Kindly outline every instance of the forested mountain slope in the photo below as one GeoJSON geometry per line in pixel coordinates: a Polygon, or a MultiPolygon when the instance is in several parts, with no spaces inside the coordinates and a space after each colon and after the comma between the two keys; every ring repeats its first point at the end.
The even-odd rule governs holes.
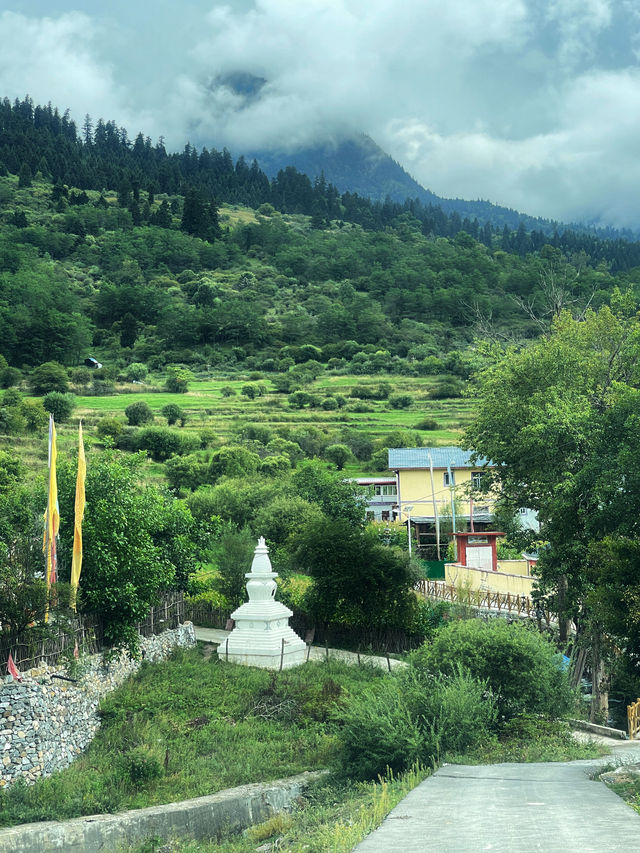
{"type": "Polygon", "coordinates": [[[568,255],[584,252],[586,262],[594,267],[604,261],[612,271],[627,270],[640,265],[640,243],[630,242],[617,232],[592,234],[560,227],[551,233],[553,222],[536,226],[536,221],[524,216],[515,230],[501,217],[494,224],[486,211],[477,218],[471,210],[466,215],[412,198],[403,202],[373,201],[354,192],[341,192],[321,177],[313,181],[292,166],[281,169],[271,182],[255,161],[250,164],[241,156],[235,163],[229,151],[196,150],[188,143],[180,154],[167,153],[162,138],[155,144],[141,133],[131,142],[126,130],[109,121],[85,119],[80,132],[68,113],[61,114],[54,106],[35,106],[29,98],[11,103],[7,98],[0,103],[0,173],[22,174],[25,180],[39,172],[53,181],[82,189],[117,190],[121,198],[132,196],[129,204],[135,222],[138,191],[183,195],[193,188],[220,203],[241,204],[255,207],[267,202],[283,213],[302,213],[311,217],[318,228],[333,220],[355,223],[369,230],[384,230],[405,214],[416,220],[420,231],[427,237],[453,237],[462,230],[489,247],[523,255],[549,244],[568,255]]]}
{"type": "MultiPolygon", "coordinates": [[[[85,125],[85,141],[79,140],[72,122],[52,109],[5,102],[1,107],[0,155],[4,174],[0,179],[0,353],[16,368],[53,360],[73,365],[88,354],[129,362],[238,364],[251,357],[252,365],[272,369],[284,361],[301,361],[300,348],[316,347],[306,359],[337,363],[359,373],[395,368],[418,373],[447,368],[465,375],[454,352],[465,350],[475,337],[528,337],[538,334],[552,298],[572,306],[605,304],[614,286],[638,288],[638,269],[612,274],[604,264],[578,251],[563,256],[560,248],[542,244],[537,251],[504,251],[504,246],[523,239],[531,250],[533,237],[523,230],[500,238],[486,231],[488,246],[461,229],[453,236],[438,236],[405,205],[375,205],[338,194],[330,185],[315,184],[296,171],[283,173],[272,183],[254,166],[232,162],[229,153],[196,152],[189,148],[176,157],[140,137],[131,145],[113,124],[85,125]],[[347,215],[358,210],[381,220],[368,226],[347,215]],[[322,216],[313,208],[320,198],[327,202],[322,216]]],[[[628,264],[639,245],[621,242],[628,264]]]]}

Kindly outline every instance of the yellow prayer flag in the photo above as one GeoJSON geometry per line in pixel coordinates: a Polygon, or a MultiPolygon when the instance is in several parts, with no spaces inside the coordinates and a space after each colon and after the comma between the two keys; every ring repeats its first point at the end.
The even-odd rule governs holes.
{"type": "Polygon", "coordinates": [[[81,421],[79,427],[78,468],[76,485],[75,504],[74,536],[71,575],[71,589],[70,604],[74,611],[76,610],[76,600],[82,564],[83,551],[82,542],[82,524],[85,506],[85,491],[86,463],[81,421]]]}

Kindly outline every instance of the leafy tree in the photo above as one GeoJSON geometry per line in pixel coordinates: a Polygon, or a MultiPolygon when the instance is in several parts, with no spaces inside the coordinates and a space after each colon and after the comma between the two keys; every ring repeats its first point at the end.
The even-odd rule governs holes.
{"type": "Polygon", "coordinates": [[[162,408],[161,413],[167,420],[169,427],[184,418],[184,411],[176,404],[172,403],[166,405],[162,408]]]}
{"type": "Polygon", "coordinates": [[[334,444],[327,447],[324,452],[325,458],[334,463],[339,471],[343,469],[345,465],[352,456],[350,449],[344,444],[334,444]]]}
{"type": "Polygon", "coordinates": [[[588,585],[585,570],[590,542],[616,532],[629,516],[620,514],[624,502],[635,504],[635,482],[629,487],[620,467],[633,437],[633,414],[629,406],[635,399],[635,379],[640,361],[640,326],[633,301],[619,294],[612,300],[613,307],[588,312],[581,323],[565,312],[554,321],[551,332],[521,351],[512,349],[479,376],[477,413],[465,436],[466,445],[498,463],[492,471],[506,500],[512,505],[531,507],[538,512],[542,539],[548,541],[538,565],[542,591],[554,594],[559,612],[581,624],[588,585]]]}
{"type": "Polygon", "coordinates": [[[355,484],[344,480],[338,473],[327,470],[326,465],[318,460],[308,460],[301,463],[291,476],[292,486],[296,494],[310,502],[318,504],[328,518],[343,520],[356,528],[364,526],[365,510],[365,499],[363,490],[355,484]]]}
{"type": "Polygon", "coordinates": [[[52,361],[41,364],[32,371],[30,378],[30,384],[35,395],[44,395],[51,391],[57,391],[63,393],[68,390],[69,383],[67,371],[62,365],[57,362],[52,361]]]}
{"type": "Polygon", "coordinates": [[[126,372],[127,378],[130,382],[144,380],[148,374],[148,368],[144,363],[136,362],[132,362],[128,367],[126,372]]]}
{"type": "Polygon", "coordinates": [[[69,419],[73,411],[75,403],[75,399],[72,394],[55,391],[51,391],[44,397],[43,404],[44,409],[52,414],[56,422],[61,423],[69,419]]]}
{"type": "Polygon", "coordinates": [[[25,420],[26,428],[29,432],[37,432],[44,429],[48,422],[48,414],[43,405],[42,400],[23,400],[20,405],[21,413],[25,420]]]}
{"type": "Polygon", "coordinates": [[[295,559],[298,566],[310,574],[314,581],[308,604],[316,617],[324,621],[348,621],[352,624],[385,627],[398,627],[407,624],[415,606],[415,597],[412,590],[417,576],[407,554],[398,550],[380,545],[375,531],[364,531],[345,520],[324,519],[316,524],[310,524],[296,537],[295,559]]]}
{"type": "Polygon", "coordinates": [[[125,408],[125,415],[130,426],[136,426],[152,422],[154,418],[153,412],[146,401],[136,401],[125,408]]]}
{"type": "Polygon", "coordinates": [[[198,436],[170,429],[166,427],[148,426],[140,431],[138,437],[138,445],[140,449],[149,452],[154,461],[164,461],[173,456],[193,452],[200,446],[200,440],[198,436]]]}
{"type": "Polygon", "coordinates": [[[232,608],[239,606],[246,600],[246,581],[245,574],[250,571],[252,559],[256,544],[253,534],[247,526],[238,530],[228,523],[224,528],[214,547],[214,559],[217,565],[220,575],[216,585],[219,592],[223,594],[232,608]]]}
{"type": "Polygon", "coordinates": [[[259,456],[246,448],[238,445],[226,445],[212,453],[208,471],[209,482],[215,482],[222,476],[230,477],[249,476],[256,473],[260,462],[259,456]]]}
{"type": "Polygon", "coordinates": [[[165,384],[165,389],[171,393],[186,393],[188,390],[188,384],[193,378],[193,374],[188,369],[176,367],[171,367],[167,369],[167,376],[165,384]]]}
{"type": "Polygon", "coordinates": [[[389,398],[389,404],[392,408],[397,409],[401,409],[408,408],[414,403],[413,397],[409,394],[392,394],[389,398]]]}
{"type": "MultiPolygon", "coordinates": [[[[115,648],[125,647],[135,654],[139,641],[136,624],[145,618],[150,605],[156,603],[162,592],[185,584],[188,574],[195,569],[195,545],[193,541],[193,518],[184,503],[164,496],[157,490],[140,482],[138,471],[141,461],[139,456],[121,456],[112,450],[93,457],[87,469],[86,488],[87,511],[83,525],[83,564],[80,585],[79,610],[99,614],[103,625],[105,640],[115,648]]],[[[75,497],[75,468],[69,465],[61,467],[59,478],[61,517],[60,540],[69,544],[61,553],[61,576],[69,576],[73,535],[73,506],[75,497]]]]}

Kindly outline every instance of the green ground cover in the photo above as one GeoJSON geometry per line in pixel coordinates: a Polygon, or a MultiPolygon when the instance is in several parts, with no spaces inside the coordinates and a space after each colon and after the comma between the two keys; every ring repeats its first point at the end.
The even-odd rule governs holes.
{"type": "Polygon", "coordinates": [[[256,781],[266,781],[326,767],[337,758],[338,744],[335,727],[328,718],[350,696],[361,694],[373,682],[384,677],[384,672],[368,667],[353,667],[333,661],[309,664],[280,674],[225,664],[199,650],[181,652],[165,664],[143,664],[139,674],[101,702],[102,726],[86,752],[69,768],[29,787],[19,783],[0,793],[0,825],[55,819],[154,805],[205,795],[225,788],[256,781]]]}

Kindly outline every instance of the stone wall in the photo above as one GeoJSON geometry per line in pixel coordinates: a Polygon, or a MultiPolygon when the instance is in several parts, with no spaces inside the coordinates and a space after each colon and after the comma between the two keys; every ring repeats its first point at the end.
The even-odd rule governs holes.
{"type": "MultiPolygon", "coordinates": [[[[22,684],[8,677],[0,686],[0,788],[22,777],[28,784],[68,766],[90,743],[99,727],[98,706],[102,696],[119,686],[141,666],[141,660],[133,660],[124,653],[106,666],[100,654],[79,662],[80,675],[77,683],[54,678],[64,670],[45,667],[24,673],[22,684]]],[[[153,662],[166,659],[176,647],[192,647],[196,644],[194,627],[190,622],[176,628],[141,640],[144,659],[153,662]]]]}

